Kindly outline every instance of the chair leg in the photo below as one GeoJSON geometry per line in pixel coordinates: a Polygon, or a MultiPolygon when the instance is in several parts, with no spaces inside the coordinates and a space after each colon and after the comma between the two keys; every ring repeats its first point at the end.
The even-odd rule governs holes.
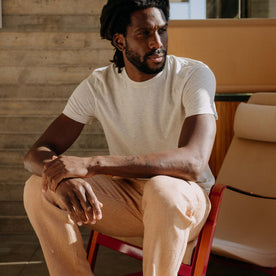
{"type": "Polygon", "coordinates": [[[99,233],[95,231],[91,231],[89,239],[87,246],[87,259],[90,264],[92,272],[94,272],[95,267],[96,263],[96,260],[99,247],[99,244],[97,244],[97,240],[98,236],[99,233]]]}

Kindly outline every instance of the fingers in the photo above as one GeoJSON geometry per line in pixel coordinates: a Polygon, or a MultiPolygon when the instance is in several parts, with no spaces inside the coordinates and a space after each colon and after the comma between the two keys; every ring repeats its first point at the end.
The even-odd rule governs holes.
{"type": "Polygon", "coordinates": [[[88,184],[87,183],[86,192],[86,197],[93,209],[93,213],[95,217],[95,219],[100,220],[102,219],[102,213],[101,209],[103,206],[103,204],[99,201],[98,200],[90,185],[88,184]]]}
{"type": "Polygon", "coordinates": [[[101,220],[102,216],[101,208],[103,207],[103,203],[99,202],[91,187],[88,183],[81,179],[72,179],[61,183],[57,190],[57,194],[61,201],[59,205],[62,205],[64,210],[66,210],[73,221],[79,225],[91,223],[91,224],[95,224],[97,220],[101,220]]]}
{"type": "Polygon", "coordinates": [[[102,213],[101,209],[104,205],[99,201],[98,200],[93,190],[89,184],[83,180],[81,180],[83,183],[82,190],[80,191],[79,198],[80,201],[84,212],[88,220],[84,223],[90,223],[94,224],[97,220],[101,220],[102,218],[102,213]]]}
{"type": "Polygon", "coordinates": [[[48,188],[48,183],[46,177],[46,176],[44,173],[42,176],[42,192],[45,192],[43,193],[47,192],[48,188]]]}
{"type": "Polygon", "coordinates": [[[82,225],[82,221],[79,217],[76,212],[76,208],[75,210],[74,206],[71,201],[68,201],[66,205],[65,203],[65,209],[66,209],[68,213],[70,218],[76,223],[80,226],[82,225]]]}
{"type": "Polygon", "coordinates": [[[70,211],[70,216],[73,212],[74,209],[75,222],[80,226],[84,223],[87,223],[87,216],[84,209],[83,208],[83,202],[80,202],[78,198],[74,197],[73,196],[71,203],[73,207],[73,211],[71,208],[70,211]]]}

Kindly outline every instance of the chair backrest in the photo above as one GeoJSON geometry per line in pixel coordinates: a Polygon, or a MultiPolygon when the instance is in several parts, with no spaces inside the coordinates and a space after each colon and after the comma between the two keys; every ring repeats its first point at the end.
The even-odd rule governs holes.
{"type": "Polygon", "coordinates": [[[276,197],[275,173],[276,167],[276,93],[260,93],[252,96],[248,103],[241,103],[237,109],[234,124],[234,136],[217,178],[217,182],[247,191],[247,192],[263,196],[272,197],[276,197]]]}
{"type": "Polygon", "coordinates": [[[212,250],[216,254],[240,260],[263,267],[272,268],[271,272],[275,273],[276,255],[276,220],[274,219],[276,211],[276,117],[276,93],[262,93],[258,94],[254,94],[247,103],[241,103],[236,112],[234,123],[234,136],[223,163],[217,178],[217,182],[234,188],[228,189],[224,192],[220,214],[217,224],[212,250]],[[234,190],[244,190],[246,194],[234,190]]]}
{"type": "Polygon", "coordinates": [[[263,92],[259,93],[255,93],[249,98],[248,103],[254,104],[265,105],[269,105],[276,106],[276,93],[266,92],[263,92]]]}

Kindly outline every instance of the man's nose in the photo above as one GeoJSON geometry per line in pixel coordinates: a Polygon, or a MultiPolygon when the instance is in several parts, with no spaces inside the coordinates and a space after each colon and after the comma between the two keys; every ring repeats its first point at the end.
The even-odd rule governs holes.
{"type": "Polygon", "coordinates": [[[150,49],[158,49],[162,47],[163,45],[162,40],[161,42],[161,38],[158,32],[155,32],[150,39],[149,44],[150,49]]]}

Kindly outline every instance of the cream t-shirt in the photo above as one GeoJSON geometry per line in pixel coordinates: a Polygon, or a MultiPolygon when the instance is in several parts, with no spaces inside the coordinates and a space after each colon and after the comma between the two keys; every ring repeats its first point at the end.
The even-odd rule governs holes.
{"type": "MultiPolygon", "coordinates": [[[[99,120],[103,128],[111,155],[138,155],[177,148],[180,134],[185,118],[197,114],[213,114],[217,117],[214,101],[216,82],[213,73],[206,65],[201,62],[186,58],[172,56],[167,56],[166,64],[164,70],[151,79],[143,82],[136,82],[131,80],[124,69],[120,74],[113,64],[96,70],[77,87],[71,96],[63,112],[67,117],[84,124],[90,123],[94,117],[99,120]]],[[[208,166],[199,181],[207,191],[214,183],[214,178],[208,166]]]]}

